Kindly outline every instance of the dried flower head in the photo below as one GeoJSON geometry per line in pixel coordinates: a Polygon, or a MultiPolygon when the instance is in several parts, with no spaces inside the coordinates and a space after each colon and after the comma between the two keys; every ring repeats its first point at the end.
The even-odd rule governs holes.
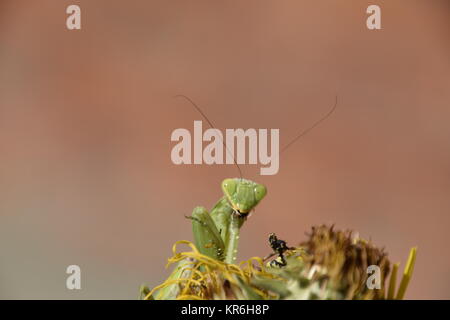
{"type": "Polygon", "coordinates": [[[395,295],[395,287],[398,264],[393,265],[388,289],[385,284],[391,269],[391,265],[384,250],[376,247],[370,242],[353,235],[351,231],[340,231],[328,226],[324,225],[312,228],[307,240],[285,252],[282,267],[279,263],[265,264],[262,258],[254,257],[238,265],[226,263],[201,254],[193,244],[187,241],[178,241],[173,248],[173,257],[169,259],[168,265],[177,264],[169,278],[151,291],[147,288],[142,289],[144,299],[395,299],[402,299],[412,274],[417,248],[412,248],[398,292],[395,295]],[[378,267],[380,279],[378,288],[369,288],[367,285],[369,265],[378,267]],[[187,244],[193,251],[177,252],[177,244],[187,244]]]}

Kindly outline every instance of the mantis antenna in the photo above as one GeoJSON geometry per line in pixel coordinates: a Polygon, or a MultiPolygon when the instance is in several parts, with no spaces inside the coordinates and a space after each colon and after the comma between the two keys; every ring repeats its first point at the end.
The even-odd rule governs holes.
{"type": "MultiPolygon", "coordinates": [[[[338,97],[336,94],[335,98],[335,102],[333,106],[327,114],[326,114],[310,126],[301,132],[292,140],[280,151],[280,154],[285,151],[302,137],[304,136],[326,119],[334,112],[337,107],[338,101],[338,97]]],[[[216,129],[212,123],[196,103],[194,103],[189,97],[180,94],[175,96],[175,98],[183,98],[189,102],[190,102],[192,106],[196,109],[207,122],[212,129],[216,129]]],[[[235,158],[223,140],[222,139],[222,143],[226,149],[229,154],[233,156],[233,161],[238,169],[241,180],[243,178],[241,169],[237,163],[235,158]]]]}
{"type": "MultiPolygon", "coordinates": [[[[190,102],[192,106],[196,109],[207,122],[212,129],[216,129],[215,127],[205,114],[203,112],[197,104],[193,102],[190,98],[184,95],[176,95],[175,98],[183,98],[189,102],[190,102]]],[[[235,158],[223,140],[222,138],[222,143],[223,145],[226,149],[229,154],[233,156],[233,161],[234,163],[237,167],[239,172],[240,178],[241,180],[243,177],[241,169],[237,163],[235,158]]]]}
{"type": "Polygon", "coordinates": [[[284,147],[282,149],[280,152],[280,154],[286,150],[298,140],[309,132],[317,126],[323,121],[327,119],[335,110],[337,106],[338,102],[338,97],[336,94],[335,99],[335,103],[328,113],[318,120],[312,125],[306,129],[304,130],[292,140],[284,147]]]}

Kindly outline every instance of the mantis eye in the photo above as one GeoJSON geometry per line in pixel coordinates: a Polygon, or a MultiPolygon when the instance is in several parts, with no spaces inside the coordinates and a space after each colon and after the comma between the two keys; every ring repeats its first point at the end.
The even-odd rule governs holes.
{"type": "Polygon", "coordinates": [[[225,194],[229,196],[235,193],[237,188],[237,184],[235,180],[233,179],[225,179],[222,183],[222,189],[225,194]]]}
{"type": "Polygon", "coordinates": [[[255,196],[255,200],[256,198],[257,202],[261,201],[265,196],[267,192],[266,187],[262,185],[257,185],[254,190],[255,196]]]}

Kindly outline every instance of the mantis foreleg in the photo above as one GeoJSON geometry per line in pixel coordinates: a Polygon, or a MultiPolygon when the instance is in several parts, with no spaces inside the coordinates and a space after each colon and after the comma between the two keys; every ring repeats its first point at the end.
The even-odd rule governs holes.
{"type": "Polygon", "coordinates": [[[245,218],[239,216],[229,204],[225,196],[215,205],[210,214],[202,207],[195,208],[191,217],[192,221],[195,244],[200,252],[213,258],[230,263],[234,263],[237,255],[237,249],[239,238],[239,232],[245,218]]]}

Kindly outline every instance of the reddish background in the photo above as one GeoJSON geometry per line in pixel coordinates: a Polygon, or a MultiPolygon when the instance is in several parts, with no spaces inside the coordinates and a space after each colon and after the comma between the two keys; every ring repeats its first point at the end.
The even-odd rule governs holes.
{"type": "Polygon", "coordinates": [[[279,175],[260,177],[256,166],[243,166],[245,176],[268,186],[269,194],[241,231],[240,258],[268,254],[267,234],[274,231],[290,243],[299,242],[311,225],[327,222],[359,231],[361,235],[386,248],[392,261],[405,263],[410,246],[419,246],[416,269],[407,298],[450,298],[450,264],[448,236],[450,204],[450,14],[448,0],[348,1],[124,1],[1,0],[0,7],[0,298],[87,298],[136,299],[140,283],[157,284],[168,274],[164,269],[173,241],[192,238],[189,222],[182,218],[198,204],[210,208],[221,195],[220,180],[238,175],[234,166],[174,166],[170,160],[170,133],[177,128],[190,128],[201,117],[185,102],[171,98],[175,94],[185,94],[195,100],[219,128],[280,128],[281,146],[329,110],[338,92],[339,108],[330,119],[282,155],[279,175]],[[382,7],[382,31],[369,31],[365,25],[367,5],[376,3],[382,7]],[[82,31],[67,31],[65,8],[72,3],[82,7],[82,31]],[[67,291],[65,268],[72,263],[82,268],[82,291],[67,291]]]}

